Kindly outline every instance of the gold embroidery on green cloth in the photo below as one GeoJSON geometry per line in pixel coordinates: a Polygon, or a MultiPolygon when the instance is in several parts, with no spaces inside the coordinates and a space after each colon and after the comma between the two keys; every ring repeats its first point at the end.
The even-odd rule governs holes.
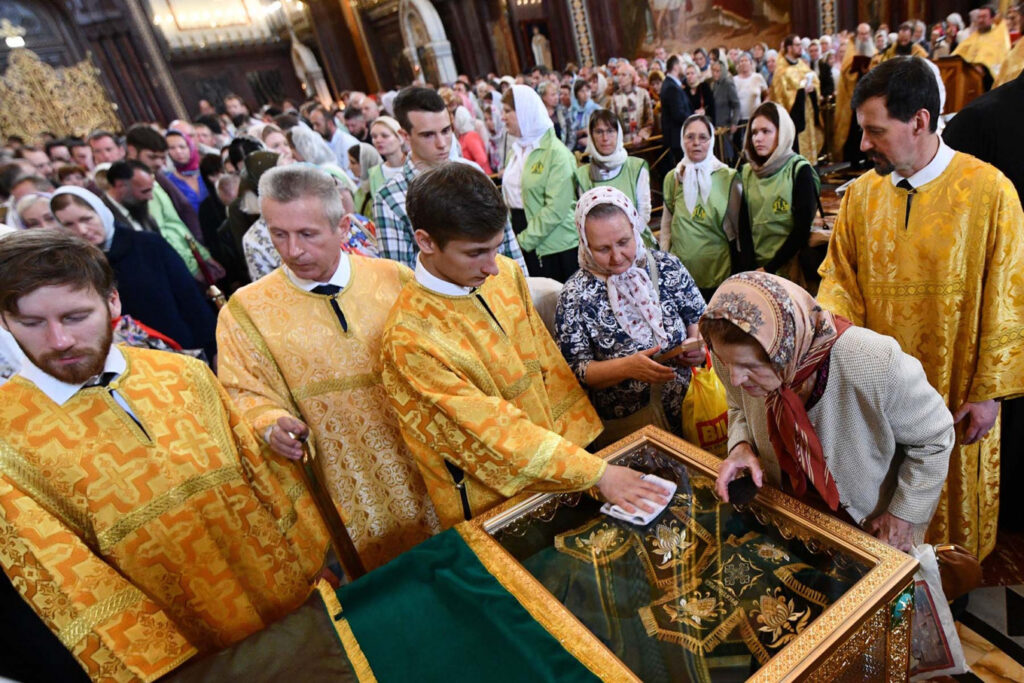
{"type": "Polygon", "coordinates": [[[727,611],[726,607],[708,594],[697,593],[687,598],[675,597],[667,597],[639,609],[639,615],[648,635],[662,641],[676,644],[695,654],[704,654],[711,651],[721,643],[735,627],[745,620],[744,610],[738,609],[722,619],[727,611]],[[684,607],[692,602],[698,603],[690,610],[700,610],[706,615],[695,622],[684,607]],[[658,613],[662,613],[667,620],[666,628],[659,623],[658,613]],[[709,629],[705,635],[700,632],[709,629]],[[693,632],[687,633],[690,628],[693,632]]]}
{"type": "Polygon", "coordinates": [[[795,576],[796,572],[808,569],[814,569],[809,565],[800,563],[796,563],[780,567],[774,571],[775,576],[788,588],[801,597],[808,601],[823,607],[828,606],[832,601],[823,593],[813,589],[801,583],[795,576]]]}
{"type": "Polygon", "coordinates": [[[77,508],[66,496],[57,491],[53,487],[37,468],[28,462],[11,446],[0,438],[0,470],[11,479],[16,486],[42,505],[47,510],[87,543],[95,547],[95,537],[86,512],[77,508]]]}
{"type": "Polygon", "coordinates": [[[108,598],[85,609],[73,620],[58,630],[57,636],[66,648],[70,649],[84,637],[98,626],[115,615],[124,611],[144,597],[143,593],[132,585],[119,591],[108,598]]]}
{"type": "Polygon", "coordinates": [[[639,683],[639,679],[602,643],[594,636],[553,596],[502,547],[484,531],[467,522],[459,524],[455,528],[486,569],[527,611],[545,630],[558,640],[562,646],[596,676],[607,683],[630,682],[639,683]]]}
{"type": "Polygon", "coordinates": [[[347,657],[353,668],[359,683],[376,683],[376,678],[369,663],[347,621],[343,615],[343,609],[334,590],[325,580],[321,579],[317,583],[316,588],[320,595],[328,612],[328,616],[341,642],[347,657]]]}
{"type": "Polygon", "coordinates": [[[606,520],[598,518],[578,529],[555,537],[554,546],[559,551],[583,561],[598,564],[606,564],[619,558],[630,548],[635,540],[635,535],[626,533],[621,529],[612,525],[606,520]]]}
{"type": "Polygon", "coordinates": [[[807,625],[810,615],[810,610],[806,609],[800,611],[796,610],[793,599],[787,599],[780,587],[776,587],[773,591],[769,591],[759,597],[757,606],[752,609],[750,613],[760,625],[758,631],[771,634],[774,640],[766,646],[773,649],[779,648],[797,637],[807,625]]]}
{"type": "Polygon", "coordinates": [[[234,466],[229,465],[190,478],[178,485],[169,489],[151,501],[123,515],[112,525],[98,534],[97,538],[100,551],[105,554],[125,538],[154,519],[181,505],[191,497],[237,478],[241,475],[234,466]]]}

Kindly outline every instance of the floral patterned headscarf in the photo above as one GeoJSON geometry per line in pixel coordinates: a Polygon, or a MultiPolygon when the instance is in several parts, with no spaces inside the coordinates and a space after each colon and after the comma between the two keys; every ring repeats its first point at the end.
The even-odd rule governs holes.
{"type": "Polygon", "coordinates": [[[761,272],[748,272],[732,276],[722,283],[709,303],[702,319],[721,319],[729,321],[751,336],[763,349],[782,382],[781,387],[766,397],[769,434],[781,467],[788,475],[797,495],[804,495],[808,479],[834,511],[839,501],[836,485],[826,465],[822,447],[797,391],[803,383],[817,371],[842,333],[852,325],[848,320],[821,308],[813,297],[797,285],[777,276],[761,272]]]}
{"type": "Polygon", "coordinates": [[[638,343],[647,347],[666,344],[668,337],[663,324],[662,311],[657,293],[646,269],[647,255],[641,235],[644,228],[643,222],[631,200],[619,190],[608,186],[600,186],[587,191],[576,203],[575,222],[579,235],[578,258],[580,267],[606,282],[610,305],[618,323],[638,343]],[[632,225],[636,251],[633,263],[628,270],[619,274],[612,274],[597,264],[590,249],[585,228],[586,218],[595,207],[602,204],[612,204],[622,210],[632,225]]]}

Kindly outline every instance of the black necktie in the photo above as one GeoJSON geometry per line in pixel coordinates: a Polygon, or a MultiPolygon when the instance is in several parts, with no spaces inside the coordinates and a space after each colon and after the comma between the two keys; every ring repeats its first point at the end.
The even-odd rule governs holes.
{"type": "Polygon", "coordinates": [[[897,187],[905,190],[908,192],[906,204],[905,223],[905,229],[909,228],[909,217],[913,195],[915,194],[916,190],[908,180],[904,178],[897,183],[897,187]]]}
{"type": "Polygon", "coordinates": [[[310,291],[313,293],[332,297],[330,302],[337,318],[344,332],[347,332],[347,322],[335,296],[342,288],[336,285],[328,284],[326,285],[318,285],[310,291]]]}
{"type": "Polygon", "coordinates": [[[101,387],[106,388],[114,401],[136,424],[140,429],[148,438],[148,434],[138,418],[130,411],[125,409],[117,400],[114,394],[114,389],[109,387],[110,383],[118,377],[119,373],[110,371],[106,371],[98,375],[93,377],[88,380],[83,387],[101,387]]]}

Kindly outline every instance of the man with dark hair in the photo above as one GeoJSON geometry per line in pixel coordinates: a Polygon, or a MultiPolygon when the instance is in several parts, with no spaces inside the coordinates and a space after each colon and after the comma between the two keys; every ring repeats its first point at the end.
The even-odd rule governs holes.
{"type": "Polygon", "coordinates": [[[74,163],[86,169],[91,174],[95,165],[93,159],[92,149],[88,143],[83,140],[75,138],[68,141],[68,149],[73,162],[74,163]]]}
{"type": "Polygon", "coordinates": [[[913,22],[906,21],[901,24],[898,29],[896,41],[885,50],[876,54],[872,61],[872,68],[883,62],[895,57],[904,56],[913,56],[928,59],[927,51],[919,44],[912,40],[914,28],[913,22]]]}
{"type": "Polygon", "coordinates": [[[814,164],[817,160],[822,138],[817,132],[818,101],[817,94],[820,89],[820,82],[817,75],[801,57],[803,48],[799,37],[791,33],[783,40],[783,51],[771,82],[769,98],[784,107],[792,118],[797,134],[794,140],[794,149],[814,164]]]}
{"type": "Polygon", "coordinates": [[[439,527],[421,476],[401,438],[396,419],[387,402],[380,378],[379,361],[383,324],[401,288],[413,276],[407,268],[392,261],[351,255],[341,250],[344,212],[335,182],[327,172],[305,163],[269,169],[259,180],[260,210],[283,265],[234,293],[218,320],[219,376],[251,426],[280,458],[299,459],[306,441],[314,447],[321,476],[367,570],[382,565],[437,532],[439,527]]]}
{"type": "Polygon", "coordinates": [[[125,155],[125,150],[113,133],[103,130],[97,130],[90,134],[88,138],[88,143],[91,149],[93,160],[95,164],[112,163],[123,159],[125,155]]]}
{"type": "Polygon", "coordinates": [[[349,133],[361,143],[370,143],[369,133],[361,107],[351,105],[344,110],[344,118],[345,126],[349,133]]]}
{"type": "MultiPolygon", "coordinates": [[[[437,92],[429,88],[412,86],[402,90],[394,101],[395,116],[401,127],[400,136],[409,144],[410,154],[401,172],[386,183],[374,198],[373,218],[378,231],[378,244],[381,256],[398,261],[410,267],[415,267],[418,242],[414,239],[413,228],[406,210],[406,197],[409,185],[417,175],[448,161],[453,135],[452,122],[443,100],[437,92]]],[[[501,253],[518,261],[526,273],[526,264],[509,222],[503,235],[501,253]]],[[[461,157],[455,161],[480,170],[476,164],[461,157]]]]}
{"type": "MultiPolygon", "coordinates": [[[[185,263],[191,273],[202,285],[205,281],[191,246],[189,231],[173,211],[170,201],[159,197],[160,187],[155,184],[154,173],[148,165],[136,159],[113,163],[107,173],[109,188],[102,198],[114,215],[137,230],[153,231],[162,236],[185,263]]],[[[194,244],[201,256],[211,264],[216,264],[202,245],[194,244]]]]}
{"type": "Polygon", "coordinates": [[[1010,52],[1011,42],[1005,20],[995,24],[997,11],[994,5],[988,4],[980,7],[976,10],[977,22],[976,29],[958,44],[952,56],[960,56],[966,61],[984,68],[989,82],[999,75],[999,67],[1010,52]]]}
{"type": "Polygon", "coordinates": [[[681,59],[677,55],[673,55],[667,60],[665,76],[660,92],[661,112],[661,125],[664,146],[669,148],[676,164],[682,161],[683,157],[681,134],[683,123],[692,114],[688,100],[684,95],[683,85],[681,81],[684,66],[681,59]]]}
{"type": "MultiPolygon", "coordinates": [[[[164,173],[168,145],[165,137],[150,126],[143,124],[135,124],[128,129],[125,136],[126,158],[139,160],[149,167],[157,183],[157,189],[154,193],[154,200],[161,206],[152,206],[150,210],[159,223],[163,224],[164,220],[172,222],[180,221],[184,224],[197,242],[201,244],[203,240],[201,227],[199,223],[197,211],[182,193],[164,173]]],[[[209,254],[204,254],[204,258],[209,258],[209,254]]]]}
{"type": "Polygon", "coordinates": [[[55,165],[68,164],[72,162],[68,146],[68,142],[65,138],[48,141],[45,145],[45,149],[48,156],[55,165]]]}
{"type": "Polygon", "coordinates": [[[54,164],[46,151],[42,148],[31,146],[22,146],[15,154],[15,158],[23,159],[31,164],[35,170],[36,174],[50,180],[50,182],[55,182],[54,164]]]}
{"type": "Polygon", "coordinates": [[[63,230],[37,228],[0,239],[0,320],[27,358],[18,374],[0,388],[0,533],[6,539],[0,565],[23,598],[92,679],[155,680],[198,654],[227,647],[289,614],[306,600],[325,560],[327,535],[308,492],[287,487],[287,470],[263,458],[258,441],[206,365],[185,355],[112,345],[112,319],[120,314],[120,301],[107,260],[99,249],[63,230]]]}
{"type": "Polygon", "coordinates": [[[820,269],[819,304],[859,325],[896,338],[906,352],[920,360],[932,385],[941,393],[959,425],[946,486],[929,530],[929,542],[961,544],[982,559],[995,547],[999,492],[999,400],[1024,394],[1024,300],[1018,280],[1024,269],[1024,212],[1011,182],[993,166],[947,147],[936,132],[939,109],[939,91],[931,68],[920,58],[898,56],[869,71],[858,83],[851,101],[863,133],[861,148],[875,164],[875,173],[865,174],[852,184],[843,199],[826,259],[820,269]]]}
{"type": "Polygon", "coordinates": [[[348,151],[350,147],[359,143],[347,130],[337,125],[337,111],[329,111],[321,105],[316,105],[309,114],[311,127],[327,141],[335,155],[338,165],[349,173],[350,165],[348,151]]]}
{"type": "Polygon", "coordinates": [[[609,465],[583,449],[603,428],[597,415],[531,303],[525,277],[513,261],[498,254],[507,222],[507,210],[500,192],[480,169],[449,161],[420,174],[410,185],[407,205],[419,248],[414,281],[404,285],[385,326],[382,353],[384,383],[408,446],[419,466],[444,529],[482,512],[521,491],[582,491],[597,486],[611,502],[638,506],[640,495],[662,503],[662,497],[629,469],[609,465]]]}

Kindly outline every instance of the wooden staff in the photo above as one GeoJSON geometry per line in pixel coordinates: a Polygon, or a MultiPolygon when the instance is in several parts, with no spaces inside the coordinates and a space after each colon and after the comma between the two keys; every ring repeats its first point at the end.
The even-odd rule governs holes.
{"type": "Polygon", "coordinates": [[[303,442],[303,456],[298,468],[303,482],[312,495],[315,504],[326,526],[339,561],[350,580],[355,580],[366,574],[366,570],[352,540],[328,490],[320,478],[315,463],[315,457],[306,441],[307,437],[299,437],[288,431],[289,436],[303,442]]]}

